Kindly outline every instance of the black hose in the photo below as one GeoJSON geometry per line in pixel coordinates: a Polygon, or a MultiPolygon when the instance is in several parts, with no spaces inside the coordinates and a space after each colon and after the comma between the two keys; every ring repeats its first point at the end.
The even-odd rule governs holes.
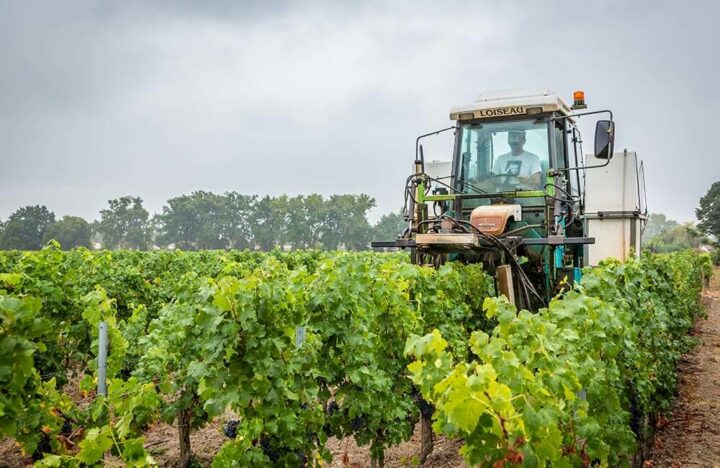
{"type": "Polygon", "coordinates": [[[500,248],[508,254],[509,258],[522,287],[528,309],[531,303],[529,293],[532,293],[540,302],[545,307],[545,301],[539,294],[534,287],[519,263],[516,258],[513,252],[495,236],[483,232],[474,226],[469,222],[462,220],[456,220],[456,221],[469,226],[476,231],[479,236],[489,241],[500,248]]]}
{"type": "Polygon", "coordinates": [[[542,228],[546,226],[543,224],[529,224],[531,225],[526,225],[513,230],[501,234],[500,237],[507,237],[511,235],[516,234],[523,231],[527,229],[536,228],[542,228]]]}

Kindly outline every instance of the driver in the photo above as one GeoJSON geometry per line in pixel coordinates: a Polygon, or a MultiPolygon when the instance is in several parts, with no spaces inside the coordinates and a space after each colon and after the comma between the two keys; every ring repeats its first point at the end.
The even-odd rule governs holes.
{"type": "Polygon", "coordinates": [[[492,172],[496,175],[501,175],[516,176],[522,182],[534,187],[539,187],[540,185],[542,171],[539,156],[529,151],[525,151],[523,147],[526,142],[526,135],[524,130],[513,130],[508,132],[508,143],[512,150],[498,157],[494,164],[492,172]]]}

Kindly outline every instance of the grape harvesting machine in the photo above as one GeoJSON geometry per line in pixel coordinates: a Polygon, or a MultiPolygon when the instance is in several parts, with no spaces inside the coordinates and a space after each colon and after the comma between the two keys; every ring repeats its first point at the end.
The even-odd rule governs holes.
{"type": "Polygon", "coordinates": [[[372,243],[374,248],[408,248],[413,263],[438,266],[447,261],[480,262],[495,279],[500,292],[519,307],[535,310],[564,288],[579,280],[584,266],[597,264],[602,258],[615,257],[621,260],[639,254],[641,233],[647,216],[643,166],[633,151],[614,152],[615,125],[611,110],[587,111],[584,92],[575,91],[571,107],[548,89],[483,92],[472,104],[453,108],[449,114],[454,126],[419,136],[416,141],[414,172],[406,181],[405,196],[406,229],[395,240],[372,243]],[[455,134],[452,161],[426,162],[421,139],[451,131],[455,134]],[[602,119],[595,121],[594,152],[586,157],[583,153],[578,119],[591,116],[602,119]]]}

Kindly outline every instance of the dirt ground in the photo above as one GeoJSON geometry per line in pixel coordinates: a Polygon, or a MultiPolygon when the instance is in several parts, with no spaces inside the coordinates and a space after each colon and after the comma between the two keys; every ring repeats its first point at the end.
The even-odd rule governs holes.
{"type": "MultiPolygon", "coordinates": [[[[146,447],[160,466],[174,466],[179,457],[179,447],[176,428],[165,424],[157,424],[146,435],[146,447]]],[[[191,435],[191,445],[197,461],[204,466],[209,466],[213,457],[222,444],[229,440],[222,433],[223,419],[213,422],[191,435]]],[[[357,468],[370,466],[369,446],[359,447],[352,438],[339,440],[331,437],[327,445],[333,455],[333,462],[327,466],[357,468]]],[[[431,468],[465,467],[458,451],[462,443],[440,437],[435,440],[435,449],[424,466],[431,468]]],[[[386,456],[386,467],[404,467],[417,466],[417,455],[420,445],[420,435],[417,429],[409,441],[388,449],[386,456]]],[[[229,419],[233,415],[227,415],[229,419]]]]}
{"type": "MultiPolygon", "coordinates": [[[[172,425],[157,423],[150,428],[145,435],[146,439],[145,447],[161,467],[175,467],[180,455],[177,428],[172,425]]],[[[222,418],[217,419],[191,434],[191,446],[197,462],[203,466],[210,466],[216,452],[228,440],[223,433],[224,421],[233,417],[231,413],[222,418]]],[[[327,466],[338,467],[357,468],[370,466],[369,446],[358,446],[352,438],[339,440],[332,437],[327,444],[333,455],[333,462],[327,466]]],[[[464,467],[464,463],[458,452],[462,443],[441,437],[435,439],[434,450],[424,466],[432,468],[464,467]]],[[[417,466],[417,456],[420,445],[420,436],[418,429],[409,441],[386,450],[386,467],[406,467],[417,466]]],[[[16,443],[11,439],[0,440],[0,468],[32,467],[32,460],[22,454],[16,443]]],[[[106,457],[106,466],[122,466],[121,462],[113,457],[106,457]]]]}
{"type": "MultiPolygon", "coordinates": [[[[359,447],[352,438],[340,440],[332,438],[328,441],[327,446],[333,454],[333,462],[328,466],[335,467],[361,468],[370,466],[370,459],[369,446],[359,447]]],[[[443,437],[435,437],[433,452],[428,458],[423,466],[431,468],[439,468],[462,467],[466,466],[458,452],[462,444],[458,441],[453,441],[443,437]]],[[[385,466],[390,467],[405,467],[418,466],[418,455],[420,447],[420,425],[418,424],[412,438],[408,441],[387,449],[385,456],[385,466]]]]}
{"type": "Polygon", "coordinates": [[[668,422],[656,434],[653,450],[645,463],[646,467],[720,467],[720,268],[717,268],[711,281],[710,286],[704,293],[704,301],[708,315],[707,319],[699,319],[695,324],[692,335],[701,341],[696,348],[683,358],[679,366],[679,393],[668,422]]]}
{"type": "MultiPolygon", "coordinates": [[[[146,447],[150,453],[160,466],[173,467],[179,458],[179,448],[177,428],[166,424],[157,424],[149,430],[146,436],[146,447]]],[[[197,461],[204,466],[209,466],[215,454],[222,444],[228,441],[222,431],[225,418],[212,422],[198,431],[194,431],[191,437],[191,445],[197,461]]],[[[357,468],[370,466],[369,446],[359,447],[352,438],[340,440],[333,438],[328,441],[327,446],[333,454],[333,462],[327,466],[357,468]]],[[[431,468],[444,468],[465,466],[458,452],[462,443],[441,437],[435,440],[435,449],[424,466],[431,468]]],[[[386,467],[404,467],[417,466],[417,455],[420,445],[420,435],[418,429],[409,441],[389,449],[386,454],[386,467]]],[[[227,415],[229,419],[233,415],[227,415]]]]}

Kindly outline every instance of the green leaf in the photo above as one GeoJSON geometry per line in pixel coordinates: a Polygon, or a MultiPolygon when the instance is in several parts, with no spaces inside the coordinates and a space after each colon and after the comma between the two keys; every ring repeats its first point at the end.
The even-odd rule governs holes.
{"type": "Polygon", "coordinates": [[[112,447],[113,443],[111,433],[111,429],[108,425],[101,428],[92,428],[87,431],[84,439],[79,443],[80,451],[77,456],[79,460],[87,464],[92,464],[96,463],[102,459],[104,453],[112,447]]]}

